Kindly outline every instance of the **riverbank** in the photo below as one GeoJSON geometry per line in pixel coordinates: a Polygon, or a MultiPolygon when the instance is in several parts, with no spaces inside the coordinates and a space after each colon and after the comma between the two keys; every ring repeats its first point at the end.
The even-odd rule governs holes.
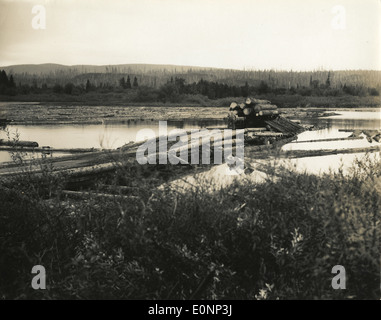
{"type": "MultiPolygon", "coordinates": [[[[83,105],[94,106],[100,105],[107,106],[129,106],[133,105],[144,106],[160,106],[164,105],[169,107],[173,106],[200,107],[223,107],[229,105],[231,101],[237,101],[244,100],[244,97],[231,97],[216,99],[211,99],[202,95],[187,95],[181,96],[177,102],[168,102],[156,101],[152,99],[139,99],[132,94],[127,92],[114,92],[104,93],[91,92],[79,95],[45,93],[35,94],[21,94],[13,96],[0,95],[0,102],[27,102],[32,103],[37,101],[41,104],[54,105],[72,105],[79,106],[83,105]]],[[[380,96],[354,96],[350,95],[328,96],[305,96],[298,94],[277,94],[269,93],[256,96],[255,98],[269,100],[281,108],[294,108],[305,107],[328,108],[346,108],[381,107],[381,101],[380,96]]]]}
{"type": "MultiPolygon", "coordinates": [[[[185,120],[223,120],[227,115],[228,107],[228,103],[222,107],[206,107],[188,106],[180,104],[162,105],[114,105],[110,106],[102,105],[93,106],[89,105],[73,104],[64,103],[62,104],[52,104],[37,102],[0,102],[0,111],[1,117],[10,120],[12,124],[38,125],[49,124],[92,124],[132,122],[138,120],[149,120],[153,121],[166,120],[178,121],[185,120]]],[[[315,118],[329,115],[333,115],[338,111],[379,111],[379,109],[367,107],[359,108],[324,108],[301,107],[297,108],[281,108],[280,112],[284,117],[288,117],[292,119],[304,119],[315,118]]]]}

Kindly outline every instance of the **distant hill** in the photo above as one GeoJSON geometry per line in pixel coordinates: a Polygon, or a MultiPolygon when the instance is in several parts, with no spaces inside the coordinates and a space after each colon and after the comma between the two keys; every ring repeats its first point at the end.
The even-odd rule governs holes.
{"type": "Polygon", "coordinates": [[[218,70],[217,68],[213,68],[189,66],[168,65],[152,64],[129,64],[107,65],[74,65],[70,66],[58,64],[45,63],[47,64],[29,64],[5,66],[0,67],[1,70],[4,70],[8,73],[13,74],[21,74],[23,73],[39,75],[48,75],[54,73],[70,72],[79,74],[88,73],[140,73],[149,73],[161,71],[165,71],[169,73],[180,73],[204,70],[218,70]]]}
{"type": "Polygon", "coordinates": [[[242,86],[246,84],[254,86],[258,86],[261,82],[265,82],[270,88],[287,88],[310,87],[312,83],[319,85],[324,85],[328,77],[332,88],[339,88],[345,85],[363,86],[381,89],[381,71],[363,70],[354,70],[332,71],[325,70],[309,71],[286,71],[264,70],[241,70],[188,66],[152,64],[129,64],[107,65],[74,65],[70,66],[58,64],[48,63],[44,64],[35,64],[15,65],[0,67],[0,70],[5,70],[8,75],[13,74],[16,84],[27,84],[40,86],[44,85],[51,86],[58,84],[63,85],[70,82],[76,85],[85,85],[88,80],[96,86],[100,84],[118,85],[120,78],[130,76],[132,80],[136,76],[140,85],[154,87],[158,87],[176,77],[183,78],[188,85],[201,79],[225,84],[242,86]]]}

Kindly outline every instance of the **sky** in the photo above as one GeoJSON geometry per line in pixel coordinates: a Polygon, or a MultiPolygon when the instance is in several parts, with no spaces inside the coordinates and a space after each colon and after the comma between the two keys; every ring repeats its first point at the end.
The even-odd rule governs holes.
{"type": "Polygon", "coordinates": [[[321,69],[338,70],[381,70],[381,0],[35,0],[0,0],[0,66],[19,64],[57,63],[66,65],[87,64],[102,65],[140,63],[215,67],[232,69],[317,70],[321,69]],[[42,11],[31,11],[37,4],[45,8],[45,25],[43,29],[42,11]]]}

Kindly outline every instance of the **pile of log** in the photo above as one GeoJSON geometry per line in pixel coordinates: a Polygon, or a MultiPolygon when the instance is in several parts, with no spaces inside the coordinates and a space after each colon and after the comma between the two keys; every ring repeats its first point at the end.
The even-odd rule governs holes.
{"type": "Polygon", "coordinates": [[[245,106],[245,104],[241,103],[242,104],[237,104],[236,102],[232,102],[230,106],[229,110],[233,116],[242,117],[246,114],[244,112],[245,106]]]}
{"type": "Polygon", "coordinates": [[[245,103],[237,104],[236,102],[232,102],[230,106],[229,110],[234,116],[241,117],[252,115],[253,116],[267,116],[278,115],[279,113],[276,105],[271,104],[269,100],[261,100],[257,99],[247,98],[245,103]]]}
{"type": "Polygon", "coordinates": [[[267,100],[262,100],[247,98],[245,102],[245,105],[243,109],[243,113],[247,116],[251,114],[257,116],[269,116],[278,115],[279,113],[277,109],[277,106],[272,104],[267,100]]]}

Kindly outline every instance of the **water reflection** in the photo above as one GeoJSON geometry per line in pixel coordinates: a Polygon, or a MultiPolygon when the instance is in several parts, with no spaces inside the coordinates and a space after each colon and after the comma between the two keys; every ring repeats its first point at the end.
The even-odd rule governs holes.
{"type": "Polygon", "coordinates": [[[367,112],[339,111],[340,115],[325,117],[308,119],[304,121],[305,123],[312,124],[316,126],[325,126],[331,129],[381,129],[381,112],[367,112]]]}
{"type": "MultiPolygon", "coordinates": [[[[13,134],[18,132],[20,140],[36,141],[41,146],[49,146],[55,148],[117,148],[131,141],[135,141],[136,133],[141,129],[152,129],[158,136],[159,126],[158,121],[134,119],[118,123],[108,123],[100,125],[23,125],[10,125],[6,128],[13,134]]],[[[349,136],[351,132],[340,132],[339,129],[366,129],[373,130],[381,128],[381,112],[340,112],[340,116],[334,116],[304,120],[303,122],[317,126],[326,126],[325,130],[307,131],[300,134],[296,140],[300,141],[335,138],[344,138],[349,136]]],[[[344,163],[349,166],[358,154],[345,154],[319,157],[304,158],[290,161],[293,165],[297,164],[298,170],[306,170],[312,173],[326,171],[330,168],[337,169],[340,163],[344,163]]],[[[378,144],[374,141],[371,145],[366,139],[358,140],[343,141],[288,144],[283,147],[284,150],[305,150],[351,148],[365,147],[378,144]]],[[[209,127],[226,127],[226,123],[222,120],[194,120],[168,121],[168,131],[175,129],[195,129],[209,127]]],[[[0,151],[0,162],[11,161],[11,155],[5,151],[0,151]]],[[[0,130],[0,139],[6,138],[5,132],[0,130]]],[[[53,154],[57,156],[62,154],[53,154]]]]}
{"type": "MultiPolygon", "coordinates": [[[[325,129],[304,132],[298,135],[297,139],[298,143],[290,143],[283,146],[282,150],[308,150],[331,149],[365,148],[373,146],[381,146],[381,144],[374,141],[370,142],[362,135],[363,139],[359,140],[347,140],[312,142],[307,142],[303,143],[303,141],[328,139],[349,137],[352,133],[339,131],[339,129],[356,129],[379,130],[381,127],[381,121],[380,112],[340,112],[340,115],[315,119],[310,119],[305,122],[319,126],[326,126],[325,129]]],[[[366,159],[366,153],[354,153],[352,154],[342,154],[313,157],[307,157],[298,159],[284,160],[290,168],[299,172],[306,172],[315,174],[319,174],[325,172],[343,170],[346,174],[356,159],[366,159]]],[[[380,152],[373,152],[368,159],[380,159],[380,152]]]]}
{"type": "MultiPolygon", "coordinates": [[[[159,126],[159,121],[143,120],[130,120],[116,124],[86,125],[10,125],[6,128],[10,131],[11,138],[18,134],[20,140],[37,141],[40,147],[45,146],[49,146],[53,148],[101,148],[112,149],[117,148],[131,141],[135,141],[137,132],[141,129],[152,129],[158,136],[159,126]]],[[[224,127],[226,123],[222,120],[185,120],[181,121],[167,121],[168,131],[178,128],[181,129],[195,129],[209,127],[224,127]]],[[[6,151],[0,151],[0,162],[11,161],[11,155],[6,151]]],[[[4,131],[0,131],[0,139],[7,139],[7,135],[4,131]]]]}

